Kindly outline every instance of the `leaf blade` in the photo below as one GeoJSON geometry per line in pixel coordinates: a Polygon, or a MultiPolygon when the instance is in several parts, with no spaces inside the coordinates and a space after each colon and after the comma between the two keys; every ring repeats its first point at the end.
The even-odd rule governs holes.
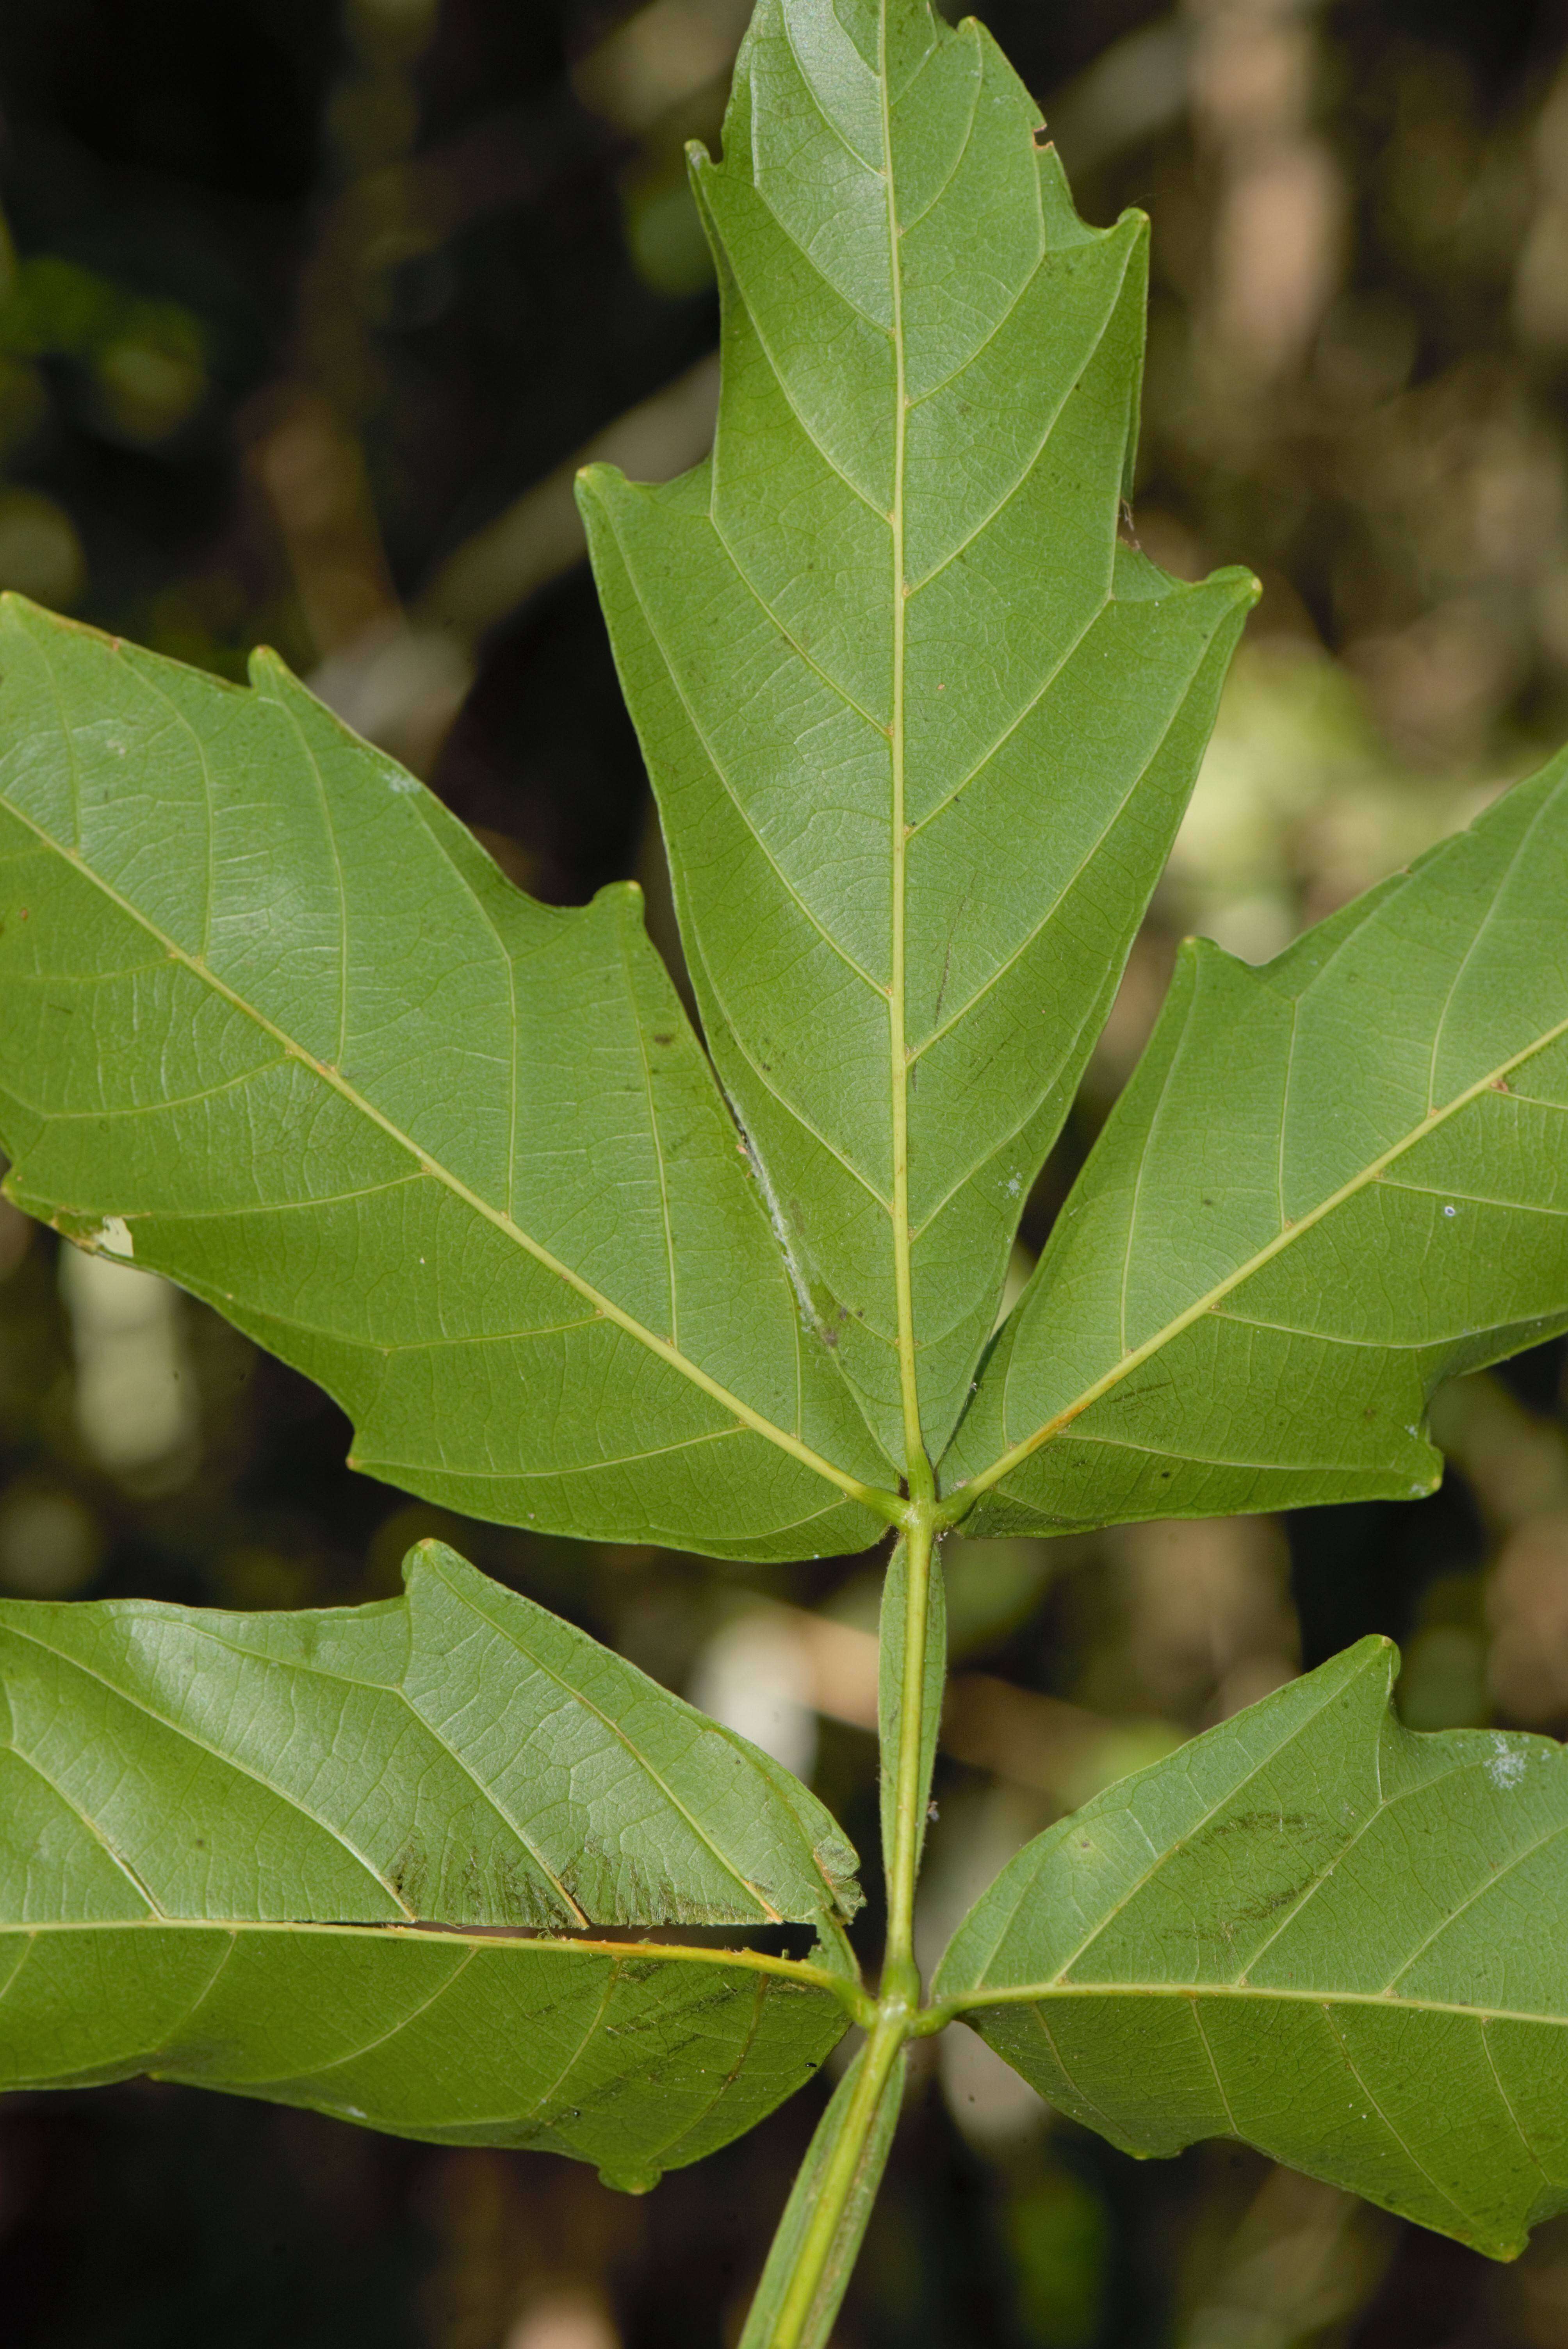
{"type": "Polygon", "coordinates": [[[687,1922],[757,1924],[854,1913],[854,1857],[827,1811],[766,1757],[546,1610],[482,1577],[441,1544],[424,1543],[408,1556],[405,1599],[366,1608],[246,1617],[138,1602],[0,1602],[0,1919],[20,1924],[218,1916],[271,1922],[315,1919],[543,1928],[687,1922]]]}
{"type": "Polygon", "coordinates": [[[1103,1795],[1018,1854],[959,1928],[933,1987],[1043,2093],[1130,2151],[1169,2155],[1200,2137],[1227,2134],[1498,2257],[1513,2257],[1536,2221],[1568,2203],[1568,2140],[1553,2111],[1568,2072],[1568,1988],[1551,1921],[1567,1904],[1568,1783],[1562,1749],[1541,1738],[1476,1731],[1419,1736],[1402,1728],[1388,1702],[1397,1654],[1372,1639],[1103,1795]]]}
{"type": "Polygon", "coordinates": [[[648,1944],[480,1938],[414,1929],[165,1920],[0,1928],[0,2092],[98,2085],[142,2075],[307,2108],[423,2142],[542,2149],[596,2163],[605,2182],[638,2193],[751,2127],[816,2070],[849,2023],[824,1975],[759,1955],[648,1944]]]}
{"type": "Polygon", "coordinates": [[[1422,1430],[1436,1383],[1568,1327],[1568,1242],[1557,1138],[1568,1097],[1568,969],[1559,910],[1568,881],[1568,763],[1559,757],[1452,839],[1254,972],[1202,940],[1186,948],[1162,1019],[983,1375],[946,1476],[975,1490],[976,1530],[1240,1511],[1431,1490],[1440,1465],[1422,1430]]]}
{"type": "Polygon", "coordinates": [[[141,1261],[167,1272],[326,1384],[356,1420],[364,1464],[474,1513],[592,1536],[630,1532],[724,1553],[794,1556],[803,1545],[863,1547],[882,1521],[865,1481],[886,1475],[833,1379],[800,1343],[797,1305],[702,1058],[625,891],[564,916],[530,904],[413,780],[348,734],[265,656],[249,695],[7,601],[0,699],[12,736],[0,773],[5,1123],[13,1196],[81,1237],[118,1218],[141,1261]],[[521,1380],[552,1402],[520,1428],[509,1400],[521,1380]]]}
{"type": "Polygon", "coordinates": [[[581,496],[620,670],[658,793],[687,955],[715,1059],[761,1166],[816,1321],[886,1449],[913,1458],[915,1368],[925,1440],[945,1442],[990,1325],[1022,1199],[1056,1134],[1181,809],[1252,584],[1238,574],[1181,588],[1115,541],[1140,357],[1144,232],[1135,220],[1101,234],[1078,222],[1026,94],[977,27],[951,32],[920,5],[855,5],[830,19],[795,0],[764,0],[741,54],[720,164],[695,167],[725,295],[725,380],[712,463],[665,490],[637,490],[599,469],[583,477],[581,496]],[[1040,824],[1041,777],[1062,774],[1050,825],[1040,824]]]}

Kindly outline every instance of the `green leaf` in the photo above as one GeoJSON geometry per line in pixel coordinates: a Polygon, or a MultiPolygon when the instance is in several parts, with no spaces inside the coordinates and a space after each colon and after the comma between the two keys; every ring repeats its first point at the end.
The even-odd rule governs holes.
{"type": "Polygon", "coordinates": [[[746,2131],[812,2075],[849,2023],[826,1975],[757,1954],[614,1943],[492,1939],[411,1929],[120,1920],[0,1927],[0,2091],[91,2085],[143,2074],[324,2112],[389,2133],[444,2143],[537,2148],[597,2163],[606,2183],[638,2192],[746,2131]]]}
{"type": "Polygon", "coordinates": [[[143,1602],[0,1602],[0,1922],[78,1925],[170,1918],[555,1927],[684,1921],[761,1924],[855,1910],[854,1855],[829,1814],[781,1766],[545,1609],[490,1581],[439,1543],[409,1552],[404,1599],[356,1608],[247,1616],[143,1602]]]}
{"type": "Polygon", "coordinates": [[[672,486],[641,489],[600,467],[583,477],[583,506],[620,667],[659,799],[689,966],[711,1050],[744,1126],[803,1296],[892,1457],[946,1441],[989,1330],[1022,1203],[1061,1123],[1182,809],[1253,582],[1234,571],[1197,587],[1171,581],[1116,536],[1141,363],[1147,224],[1136,214],[1100,233],[1076,219],[1054,151],[1036,146],[1038,112],[987,36],[972,22],[950,31],[922,0],[760,0],[738,65],[720,164],[694,167],[722,282],[724,380],[713,460],[672,486]]]}
{"type": "Polygon", "coordinates": [[[1437,1383],[1568,1329],[1568,752],[1496,803],[1476,824],[1317,927],[1267,968],[1249,969],[1204,939],[1188,942],[1156,1033],[1058,1221],[1035,1277],[988,1361],[943,1482],[977,1489],[969,1529],[990,1533],[1429,1493],[1442,1467],[1425,1433],[1426,1405],[1437,1383]]]}
{"type": "Polygon", "coordinates": [[[797,1303],[718,1093],[626,886],[566,913],[531,904],[415,780],[350,734],[264,653],[246,693],[6,599],[0,645],[0,1123],[12,1195],[29,1211],[170,1275],[329,1389],[357,1423],[357,1465],[488,1519],[758,1557],[857,1550],[882,1529],[861,1483],[887,1476],[846,1396],[802,1331],[797,1303]]]}
{"type": "Polygon", "coordinates": [[[971,1910],[944,1959],[933,1989],[1052,2102],[1130,2152],[1168,2156],[1202,2137],[1229,2136],[1498,2258],[1516,2255],[1531,2225],[1568,2206],[1568,1754],[1552,1740],[1501,1732],[1408,1733],[1388,1705],[1398,1651],[1373,1638],[1109,1790],[1026,1847],[971,1910]]]}
{"type": "MultiPolygon", "coordinates": [[[[861,2047],[841,2079],[800,2165],[737,2349],[774,2349],[776,2333],[831,2159],[843,2137],[868,2059],[869,2049],[861,2047]]],[[[882,2088],[871,2123],[862,2137],[852,2184],[838,2223],[803,2328],[792,2334],[792,2349],[826,2349],[861,2246],[892,2147],[907,2078],[908,2054],[901,2049],[882,2088]]]]}
{"type": "Polygon", "coordinates": [[[829,1816],[788,1773],[573,1629],[428,1542],[409,1554],[405,1599],[356,1609],[246,1616],[136,1602],[0,1604],[0,2089],[77,2085],[144,2073],[315,2108],[403,2136],[556,2150],[601,2164],[609,2182],[639,2189],[745,2130],[810,2075],[844,2030],[860,1992],[823,1968],[739,1951],[520,1937],[519,1927],[817,1919],[830,1933],[856,1903],[852,1855],[829,1816]],[[418,1927],[414,1919],[492,1930],[487,1936],[418,1927]]]}

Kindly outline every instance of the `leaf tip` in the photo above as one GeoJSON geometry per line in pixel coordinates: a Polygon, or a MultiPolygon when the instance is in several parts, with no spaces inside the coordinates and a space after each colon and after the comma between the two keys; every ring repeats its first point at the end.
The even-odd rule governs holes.
{"type": "Polygon", "coordinates": [[[1382,1691],[1388,1703],[1392,1704],[1394,1688],[1402,1667],[1401,1650],[1393,1639],[1380,1632],[1365,1636],[1344,1652],[1344,1661],[1350,1669],[1347,1678],[1358,1678],[1364,1673],[1368,1674],[1382,1691]]]}
{"type": "Polygon", "coordinates": [[[657,2168],[622,2171],[613,2171],[605,2167],[598,2170],[599,2183],[613,2190],[638,2196],[647,2193],[659,2183],[663,2173],[657,2168]]]}
{"type": "Polygon", "coordinates": [[[281,682],[294,685],[298,683],[279,654],[271,647],[261,645],[252,649],[246,666],[247,679],[253,688],[281,682]]]}

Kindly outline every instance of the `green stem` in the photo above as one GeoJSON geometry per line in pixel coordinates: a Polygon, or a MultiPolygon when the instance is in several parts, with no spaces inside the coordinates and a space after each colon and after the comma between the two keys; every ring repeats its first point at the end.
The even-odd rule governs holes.
{"type": "Polygon", "coordinates": [[[830,2159],[769,2349],[801,2349],[855,2184],[888,2079],[908,2036],[906,2015],[882,2013],[871,2033],[855,2094],[830,2159]]]}
{"type": "Polygon", "coordinates": [[[894,1757],[894,1826],[888,1874],[888,1927],[883,1974],[854,2095],[830,2158],[768,2349],[804,2349],[825,2274],[833,2257],[890,2076],[909,2038],[926,2035],[932,2026],[921,2009],[922,1988],[913,1949],[913,1911],[921,1847],[920,1827],[924,1795],[922,1739],[930,1580],[938,1512],[930,1503],[912,1502],[905,1514],[904,1538],[908,1546],[903,1651],[898,1747],[894,1757]]]}
{"type": "Polygon", "coordinates": [[[913,1909],[921,1851],[921,1816],[924,1796],[922,1744],[934,1528],[929,1507],[911,1508],[904,1531],[907,1578],[898,1751],[892,1760],[894,1771],[894,1833],[888,1868],[888,1920],[882,1990],[883,2003],[894,1996],[912,2015],[920,2004],[921,1985],[913,1951],[913,1909]]]}

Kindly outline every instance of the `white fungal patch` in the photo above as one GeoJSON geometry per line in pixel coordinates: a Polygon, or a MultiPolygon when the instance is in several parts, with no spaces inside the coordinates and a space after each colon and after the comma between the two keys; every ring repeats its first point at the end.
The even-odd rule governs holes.
{"type": "Polygon", "coordinates": [[[1009,1197],[1017,1197],[1021,1189],[1021,1175],[1015,1172],[1007,1180],[1005,1186],[1006,1194],[1009,1197]]]}
{"type": "Polygon", "coordinates": [[[91,721],[74,730],[78,744],[85,748],[97,749],[117,758],[125,758],[129,753],[130,745],[119,729],[119,721],[111,719],[91,721]]]}
{"type": "Polygon", "coordinates": [[[1506,1737],[1501,1733],[1495,1733],[1493,1738],[1494,1756],[1486,1765],[1487,1773],[1494,1786],[1501,1790],[1506,1790],[1517,1785],[1525,1775],[1525,1758],[1511,1747],[1506,1737]]]}
{"type": "Polygon", "coordinates": [[[804,1328],[820,1338],[823,1333],[812,1303],[810,1289],[779,1203],[763,1161],[737,1113],[737,1123],[740,1133],[742,1149],[758,1185],[776,1240],[781,1251],[804,1328]]]}

